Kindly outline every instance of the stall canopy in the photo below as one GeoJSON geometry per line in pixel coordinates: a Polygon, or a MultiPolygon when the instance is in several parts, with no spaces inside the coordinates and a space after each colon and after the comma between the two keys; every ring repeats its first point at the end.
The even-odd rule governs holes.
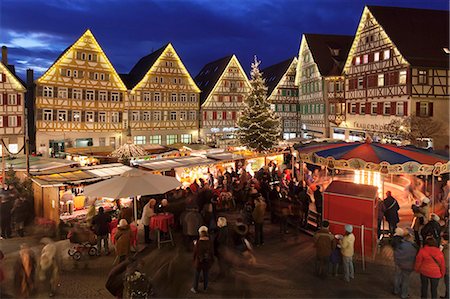
{"type": "Polygon", "coordinates": [[[384,173],[397,174],[401,173],[416,174],[431,174],[434,168],[448,163],[448,157],[442,156],[432,152],[411,146],[397,146],[393,145],[367,142],[333,142],[300,144],[295,147],[298,151],[303,162],[327,166],[331,168],[348,169],[359,169],[377,171],[384,173]]]}
{"type": "Polygon", "coordinates": [[[157,175],[136,169],[132,169],[123,173],[119,176],[100,182],[88,186],[84,188],[84,195],[98,197],[107,197],[116,199],[121,198],[134,197],[144,195],[164,194],[165,193],[181,186],[181,183],[176,178],[167,176],[157,175]]]}
{"type": "MultiPolygon", "coordinates": [[[[70,161],[62,159],[51,158],[47,158],[31,156],[29,157],[30,167],[30,172],[48,171],[48,170],[65,168],[69,168],[79,164],[78,162],[70,161]]],[[[5,160],[6,164],[6,168],[12,167],[16,170],[26,170],[26,161],[24,157],[22,158],[8,159],[5,160]]],[[[0,160],[1,162],[1,157],[0,160]]]]}
{"type": "Polygon", "coordinates": [[[133,168],[119,163],[113,163],[115,164],[110,164],[78,168],[70,171],[56,172],[34,173],[31,179],[41,186],[49,186],[67,184],[79,184],[87,182],[93,182],[105,179],[111,177],[119,175],[133,168]]]}
{"type": "Polygon", "coordinates": [[[218,161],[198,156],[187,156],[185,157],[173,158],[156,160],[150,161],[145,161],[141,163],[138,163],[139,167],[153,171],[168,171],[177,168],[186,168],[194,166],[207,165],[209,164],[214,165],[218,161]]]}

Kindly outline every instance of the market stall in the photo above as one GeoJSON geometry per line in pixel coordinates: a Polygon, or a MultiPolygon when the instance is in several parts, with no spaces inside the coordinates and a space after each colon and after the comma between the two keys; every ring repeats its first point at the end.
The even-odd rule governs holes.
{"type": "MultiPolygon", "coordinates": [[[[35,216],[42,217],[53,221],[57,224],[61,221],[68,221],[85,218],[89,207],[93,204],[97,207],[102,206],[107,210],[113,209],[114,205],[114,200],[106,198],[100,198],[89,200],[85,197],[83,193],[85,186],[115,176],[119,175],[132,168],[119,163],[87,167],[83,167],[71,170],[59,171],[49,171],[45,172],[31,173],[33,183],[35,216]]],[[[127,204],[124,200],[123,204],[127,204]]]]}

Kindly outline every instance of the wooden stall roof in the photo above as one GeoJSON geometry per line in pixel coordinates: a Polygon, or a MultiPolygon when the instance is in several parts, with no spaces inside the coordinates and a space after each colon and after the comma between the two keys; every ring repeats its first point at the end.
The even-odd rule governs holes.
{"type": "Polygon", "coordinates": [[[185,168],[210,164],[215,164],[219,161],[197,156],[187,156],[185,157],[173,158],[159,159],[141,163],[138,163],[139,167],[147,170],[158,171],[168,171],[177,168],[185,168]]]}
{"type": "MultiPolygon", "coordinates": [[[[34,172],[45,171],[55,169],[59,169],[72,166],[79,165],[79,163],[77,162],[61,159],[53,158],[49,158],[30,156],[29,158],[30,168],[30,172],[34,172]]],[[[13,159],[5,159],[6,164],[6,168],[12,167],[16,170],[22,171],[26,170],[26,161],[24,157],[13,159]]],[[[1,157],[0,160],[1,162],[1,157]]]]}

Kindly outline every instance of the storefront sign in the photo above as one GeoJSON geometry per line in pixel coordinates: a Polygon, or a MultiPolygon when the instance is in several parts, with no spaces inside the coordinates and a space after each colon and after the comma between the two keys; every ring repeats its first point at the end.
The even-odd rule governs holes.
{"type": "Polygon", "coordinates": [[[395,132],[395,128],[388,124],[383,125],[381,124],[371,124],[363,123],[353,122],[353,127],[371,131],[391,132],[395,132]]]}

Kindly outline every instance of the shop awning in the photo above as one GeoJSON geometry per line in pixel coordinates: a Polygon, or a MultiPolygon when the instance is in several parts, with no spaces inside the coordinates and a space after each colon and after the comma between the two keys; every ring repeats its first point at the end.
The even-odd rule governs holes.
{"type": "Polygon", "coordinates": [[[167,159],[155,160],[140,164],[139,166],[145,169],[156,171],[168,171],[177,168],[188,167],[208,164],[212,164],[219,163],[215,160],[202,157],[194,156],[189,156],[185,157],[167,159]]]}

